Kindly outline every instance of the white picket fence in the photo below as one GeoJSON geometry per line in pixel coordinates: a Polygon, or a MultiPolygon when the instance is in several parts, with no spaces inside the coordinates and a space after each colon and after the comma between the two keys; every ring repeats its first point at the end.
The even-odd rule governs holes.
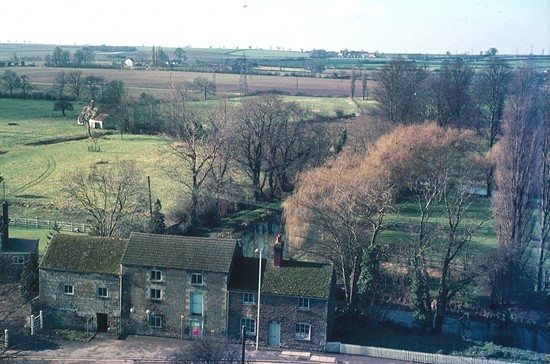
{"type": "Polygon", "coordinates": [[[374,347],[345,344],[337,342],[327,342],[325,346],[325,351],[327,352],[375,357],[380,358],[431,364],[502,364],[506,362],[482,358],[474,358],[454,356],[430,353],[417,352],[411,351],[374,347]]]}
{"type": "Polygon", "coordinates": [[[51,220],[46,220],[37,218],[33,219],[29,218],[10,217],[10,225],[17,226],[30,227],[44,229],[52,229],[56,225],[63,231],[76,231],[84,233],[90,231],[90,225],[84,223],[66,222],[51,220]]]}
{"type": "Polygon", "coordinates": [[[7,349],[9,348],[9,333],[7,329],[5,329],[3,335],[0,335],[0,342],[3,342],[4,348],[7,349]]]}

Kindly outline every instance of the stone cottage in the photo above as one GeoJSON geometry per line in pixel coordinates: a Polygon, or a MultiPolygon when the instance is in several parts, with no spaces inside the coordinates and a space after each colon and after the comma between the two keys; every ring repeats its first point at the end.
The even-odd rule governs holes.
{"type": "Polygon", "coordinates": [[[243,258],[241,245],[235,240],[132,233],[128,241],[57,234],[52,240],[40,268],[40,304],[45,314],[45,322],[56,327],[69,327],[125,334],[160,336],[188,339],[200,339],[205,335],[220,334],[238,338],[243,324],[246,328],[247,340],[254,340],[258,331],[260,345],[322,349],[332,330],[335,284],[334,271],[331,265],[282,259],[284,244],[278,239],[274,246],[274,257],[272,261],[262,260],[260,316],[259,331],[256,324],[257,312],[259,258],[243,258]]]}
{"type": "Polygon", "coordinates": [[[241,257],[237,259],[229,284],[229,316],[228,331],[231,337],[239,337],[243,324],[249,339],[254,340],[258,329],[260,345],[300,348],[318,350],[324,349],[324,345],[330,338],[332,330],[334,310],[335,278],[333,265],[283,259],[284,245],[279,236],[273,247],[273,261],[262,260],[262,268],[260,298],[260,320],[257,326],[258,282],[259,258],[241,257]]]}
{"type": "Polygon", "coordinates": [[[47,327],[70,328],[91,331],[119,333],[121,328],[120,313],[120,263],[128,241],[120,239],[91,237],[82,235],[77,236],[73,235],[55,234],[52,239],[42,260],[39,269],[40,288],[39,286],[40,306],[45,316],[44,322],[47,327]]]}
{"type": "Polygon", "coordinates": [[[240,250],[235,240],[132,233],[125,253],[122,260],[123,327],[124,333],[131,334],[200,339],[204,333],[213,334],[225,334],[227,325],[227,284],[236,257],[240,255],[240,250]]]}

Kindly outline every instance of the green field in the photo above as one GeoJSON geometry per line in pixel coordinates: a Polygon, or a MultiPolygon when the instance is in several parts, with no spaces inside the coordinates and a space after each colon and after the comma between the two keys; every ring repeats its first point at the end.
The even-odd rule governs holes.
{"type": "MultiPolygon", "coordinates": [[[[115,131],[98,139],[99,152],[88,152],[92,142],[86,136],[86,128],[76,125],[76,117],[82,105],[75,103],[75,110],[70,112],[64,117],[58,112],[53,112],[53,101],[32,100],[0,99],[0,172],[6,181],[2,191],[12,204],[12,215],[32,218],[38,217],[55,220],[82,222],[85,217],[71,213],[68,217],[66,200],[60,193],[60,183],[63,177],[78,168],[86,168],[96,163],[110,163],[123,160],[134,160],[144,172],[144,176],[150,176],[153,199],[160,198],[166,212],[176,203],[178,194],[182,191],[182,186],[167,177],[165,170],[169,165],[165,156],[167,140],[161,136],[129,135],[120,136],[115,131]]],[[[289,101],[296,101],[309,110],[322,115],[335,116],[336,110],[341,110],[346,114],[352,114],[358,111],[357,105],[345,98],[284,97],[289,101]]],[[[213,100],[195,103],[200,106],[209,106],[219,101],[213,100]]],[[[243,99],[230,99],[230,105],[238,106],[243,99]]]]}

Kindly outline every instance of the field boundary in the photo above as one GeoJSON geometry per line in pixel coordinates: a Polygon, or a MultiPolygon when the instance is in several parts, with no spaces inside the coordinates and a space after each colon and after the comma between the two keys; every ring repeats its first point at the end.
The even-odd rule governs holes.
{"type": "Polygon", "coordinates": [[[45,220],[37,218],[31,219],[33,218],[10,217],[10,225],[16,226],[27,227],[42,229],[53,229],[57,225],[61,231],[68,231],[85,233],[91,231],[92,229],[91,225],[86,223],[74,222],[67,222],[52,220],[45,220]]]}

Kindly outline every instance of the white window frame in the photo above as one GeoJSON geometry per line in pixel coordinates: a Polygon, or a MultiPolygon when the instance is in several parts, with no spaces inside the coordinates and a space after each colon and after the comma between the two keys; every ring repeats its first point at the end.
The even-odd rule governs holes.
{"type": "Polygon", "coordinates": [[[255,335],[256,333],[256,321],[254,318],[242,317],[240,321],[240,327],[245,326],[245,334],[250,335],[255,335]],[[248,329],[252,328],[251,329],[251,330],[248,329]]]}
{"type": "Polygon", "coordinates": [[[255,293],[251,292],[243,292],[242,295],[242,303],[246,305],[254,305],[255,303],[255,293]]]}
{"type": "Polygon", "coordinates": [[[197,286],[202,286],[204,281],[204,278],[202,273],[192,273],[191,278],[191,284],[197,286]]]}
{"type": "Polygon", "coordinates": [[[298,300],[298,309],[301,310],[307,311],[310,310],[310,299],[305,297],[299,297],[298,300]]]}
{"type": "Polygon", "coordinates": [[[297,322],[295,325],[295,339],[298,340],[302,340],[307,341],[311,340],[311,324],[303,322],[297,322]]]}
{"type": "Polygon", "coordinates": [[[74,285],[70,284],[65,284],[63,290],[65,295],[74,295],[74,285]]]}
{"type": "Polygon", "coordinates": [[[162,300],[163,298],[162,290],[159,288],[150,288],[149,291],[149,297],[151,300],[158,301],[162,300]],[[158,293],[158,298],[157,295],[157,291],[158,293]]]}
{"type": "Polygon", "coordinates": [[[162,316],[156,315],[150,315],[148,321],[149,327],[154,328],[162,328],[162,316]]]}
{"type": "Polygon", "coordinates": [[[156,269],[152,269],[150,272],[150,277],[149,277],[151,282],[162,282],[163,280],[163,274],[161,270],[156,269]]]}
{"type": "Polygon", "coordinates": [[[108,288],[104,287],[97,287],[97,296],[101,298],[108,298],[109,296],[109,292],[108,288]],[[105,294],[101,294],[103,293],[103,290],[105,294]]]}
{"type": "Polygon", "coordinates": [[[16,255],[12,256],[12,263],[17,265],[21,265],[25,264],[25,256],[21,255],[16,255]]]}

